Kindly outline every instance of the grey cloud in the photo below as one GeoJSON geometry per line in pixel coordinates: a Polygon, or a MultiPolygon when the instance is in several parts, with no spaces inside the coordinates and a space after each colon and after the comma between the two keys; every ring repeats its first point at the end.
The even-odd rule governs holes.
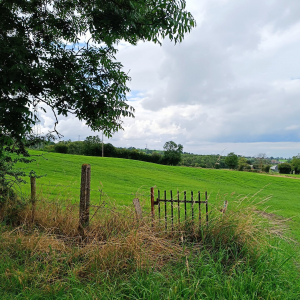
{"type": "MultiPolygon", "coordinates": [[[[236,0],[225,1],[221,0],[188,0],[193,14],[199,17],[199,26],[190,33],[181,44],[175,45],[165,40],[162,47],[149,43],[139,43],[137,47],[130,46],[122,47],[116,58],[124,64],[124,70],[133,78],[129,85],[133,91],[136,109],[136,120],[124,119],[125,132],[116,133],[110,141],[117,146],[127,146],[144,147],[147,142],[150,148],[162,148],[165,141],[173,139],[184,145],[185,150],[199,153],[211,150],[219,154],[225,144],[238,149],[252,149],[250,153],[267,152],[263,147],[268,147],[276,152],[288,150],[279,143],[284,141],[294,152],[299,144],[290,142],[300,142],[299,120],[300,108],[299,104],[300,80],[289,80],[299,77],[300,27],[299,22],[300,2],[293,0],[248,0],[244,1],[236,0]],[[288,37],[289,32],[293,27],[294,33],[288,37]]],[[[80,122],[71,118],[60,123],[60,128],[66,138],[77,139],[78,134],[85,135],[95,134],[80,122]]],[[[236,150],[231,147],[229,152],[236,150]]]]}

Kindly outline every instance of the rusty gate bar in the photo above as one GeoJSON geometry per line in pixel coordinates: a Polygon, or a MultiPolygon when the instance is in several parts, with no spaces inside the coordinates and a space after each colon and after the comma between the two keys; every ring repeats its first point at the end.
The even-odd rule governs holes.
{"type": "Polygon", "coordinates": [[[187,218],[187,213],[186,200],[186,191],[184,191],[184,199],[185,213],[185,221],[187,218]]]}
{"type": "Polygon", "coordinates": [[[166,199],[167,201],[166,196],[166,189],[164,192],[165,206],[165,228],[167,231],[167,204],[166,199]]]}
{"type": "Polygon", "coordinates": [[[174,228],[173,227],[174,216],[173,213],[173,199],[172,190],[170,191],[171,201],[171,218],[172,232],[174,228]]]}
{"type": "Polygon", "coordinates": [[[205,193],[206,210],[206,224],[208,227],[208,203],[207,194],[207,190],[205,193]]]}
{"type": "MultiPolygon", "coordinates": [[[[160,211],[160,203],[158,200],[158,206],[159,220],[159,225],[160,223],[161,214],[160,211]]],[[[160,199],[160,190],[158,190],[158,199],[160,199]]]]}
{"type": "Polygon", "coordinates": [[[194,206],[193,195],[193,191],[191,191],[191,201],[192,201],[191,205],[192,219],[193,221],[194,217],[194,206]]]}
{"type": "Polygon", "coordinates": [[[152,222],[152,226],[154,226],[154,216],[155,218],[154,211],[154,187],[151,187],[151,210],[152,222]]]}
{"type": "Polygon", "coordinates": [[[178,203],[177,201],[178,205],[178,221],[180,224],[180,204],[179,206],[180,202],[179,190],[177,190],[177,199],[178,203]]]}
{"type": "Polygon", "coordinates": [[[201,202],[200,204],[201,198],[200,191],[198,191],[198,199],[199,203],[198,201],[199,211],[199,223],[201,226],[201,204],[200,206],[201,202]]]}

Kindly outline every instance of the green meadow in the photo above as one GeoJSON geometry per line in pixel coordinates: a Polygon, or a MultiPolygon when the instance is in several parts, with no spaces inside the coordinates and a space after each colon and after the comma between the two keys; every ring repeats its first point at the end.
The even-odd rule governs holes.
{"type": "MultiPolygon", "coordinates": [[[[0,281],[1,299],[187,299],[204,299],[208,300],[223,299],[300,299],[299,272],[299,250],[300,232],[298,224],[300,220],[299,203],[300,180],[295,178],[235,171],[166,166],[138,161],[114,158],[91,157],[31,151],[37,161],[30,164],[19,164],[20,168],[36,171],[41,177],[37,179],[38,204],[33,217],[30,205],[10,206],[10,202],[0,211],[3,215],[0,225],[0,281]],[[142,220],[136,220],[132,200],[137,196],[142,202],[144,212],[150,212],[150,187],[163,191],[184,192],[201,192],[202,200],[207,190],[209,198],[209,226],[190,221],[178,223],[166,230],[159,220],[154,221],[145,213],[142,220]],[[111,202],[111,206],[103,206],[87,228],[78,227],[78,207],[72,204],[79,204],[81,165],[87,163],[91,165],[91,202],[95,205],[102,201],[111,202]],[[225,199],[229,201],[228,209],[224,215],[219,212],[225,199]],[[259,213],[258,208],[272,214],[259,213]]],[[[20,192],[28,199],[30,192],[30,184],[20,185],[20,192]]]]}
{"type": "MultiPolygon", "coordinates": [[[[36,156],[34,163],[19,166],[28,170],[34,169],[38,175],[45,175],[37,180],[37,190],[40,197],[62,201],[70,200],[74,203],[79,202],[81,170],[81,165],[87,163],[91,165],[91,202],[97,204],[100,200],[100,193],[102,200],[111,201],[121,205],[132,205],[132,199],[136,196],[143,199],[145,207],[149,207],[150,201],[150,187],[154,186],[157,193],[157,189],[177,192],[186,190],[188,195],[192,191],[196,192],[200,191],[202,196],[206,190],[209,196],[209,203],[221,206],[224,200],[229,200],[229,208],[238,195],[253,195],[257,193],[257,198],[263,199],[270,197],[266,204],[261,205],[261,209],[265,209],[269,212],[285,218],[292,218],[289,222],[294,237],[300,241],[300,231],[298,225],[300,221],[300,182],[298,178],[274,176],[263,174],[224,170],[206,169],[161,165],[132,160],[113,158],[92,157],[52,153],[43,153],[43,156],[36,156]]],[[[28,195],[30,191],[30,185],[25,183],[22,187],[22,193],[28,195]]],[[[31,151],[31,155],[42,155],[41,151],[31,151]]]]}

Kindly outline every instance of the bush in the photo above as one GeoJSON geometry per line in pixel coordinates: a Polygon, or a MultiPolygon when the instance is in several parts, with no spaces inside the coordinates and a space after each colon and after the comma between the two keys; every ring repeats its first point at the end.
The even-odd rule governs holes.
{"type": "Polygon", "coordinates": [[[56,153],[62,153],[64,154],[68,153],[68,146],[65,144],[60,142],[54,146],[54,149],[56,153]]]}
{"type": "Polygon", "coordinates": [[[84,151],[83,145],[84,147],[84,142],[80,141],[75,141],[77,142],[71,142],[68,147],[68,152],[69,154],[82,155],[84,151]]]}
{"type": "Polygon", "coordinates": [[[116,157],[116,152],[117,152],[115,147],[110,143],[106,143],[108,144],[104,144],[104,157],[116,157]]]}
{"type": "Polygon", "coordinates": [[[45,146],[43,150],[49,152],[55,152],[55,145],[49,145],[45,146]]]}
{"type": "Polygon", "coordinates": [[[290,174],[292,169],[292,168],[291,164],[287,163],[283,163],[278,165],[278,169],[280,174],[290,174]]]}
{"type": "Polygon", "coordinates": [[[161,163],[162,157],[162,155],[156,152],[152,152],[151,157],[153,163],[161,163]]]}
{"type": "Polygon", "coordinates": [[[267,166],[264,166],[263,170],[264,172],[269,173],[270,169],[271,166],[269,165],[265,165],[267,166]]]}
{"type": "Polygon", "coordinates": [[[257,169],[250,169],[247,171],[255,173],[260,173],[261,171],[257,169]]]}
{"type": "Polygon", "coordinates": [[[245,167],[244,165],[239,165],[238,167],[238,171],[243,171],[245,167]]]}

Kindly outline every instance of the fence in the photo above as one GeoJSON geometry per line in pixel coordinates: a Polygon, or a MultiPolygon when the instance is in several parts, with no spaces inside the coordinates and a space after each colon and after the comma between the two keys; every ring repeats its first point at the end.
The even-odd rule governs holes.
{"type": "Polygon", "coordinates": [[[170,218],[172,229],[173,231],[174,225],[174,216],[177,220],[179,224],[182,220],[181,213],[181,204],[183,204],[184,214],[184,220],[189,219],[187,215],[189,211],[191,212],[191,220],[194,221],[195,217],[195,207],[198,203],[198,221],[201,226],[202,217],[201,204],[205,204],[205,214],[206,224],[208,227],[208,203],[207,192],[205,192],[205,201],[201,201],[201,194],[198,190],[197,200],[194,199],[193,191],[191,191],[191,196],[190,200],[187,200],[187,195],[186,191],[183,192],[184,198],[183,200],[180,200],[180,194],[178,190],[176,199],[174,199],[172,189],[170,192],[170,197],[171,198],[167,199],[167,193],[165,189],[164,193],[164,197],[161,198],[160,190],[158,190],[158,196],[156,200],[154,194],[154,189],[152,186],[151,191],[151,211],[153,221],[155,216],[155,206],[158,206],[158,214],[159,224],[163,219],[165,224],[165,229],[167,229],[168,224],[167,203],[170,203],[170,212],[171,210],[170,218]],[[161,219],[161,203],[164,203],[163,211],[165,216],[161,219]],[[190,205],[190,210],[188,209],[187,205],[190,205]]]}
{"type": "MultiPolygon", "coordinates": [[[[178,191],[176,199],[174,199],[172,191],[170,191],[170,197],[168,200],[166,191],[164,191],[164,197],[161,198],[160,190],[158,190],[158,196],[156,200],[154,198],[154,188],[152,187],[150,191],[151,201],[151,212],[153,220],[155,216],[155,206],[158,206],[158,212],[159,224],[163,219],[165,222],[165,228],[167,229],[168,224],[167,203],[170,203],[170,207],[171,213],[170,218],[172,229],[173,229],[175,217],[180,224],[182,220],[181,210],[182,211],[181,205],[183,204],[184,212],[184,220],[188,220],[188,213],[191,212],[191,220],[195,221],[196,205],[198,208],[197,214],[199,223],[201,226],[202,218],[201,204],[205,204],[205,215],[206,225],[208,225],[208,205],[207,192],[205,192],[205,200],[201,201],[201,193],[199,191],[195,200],[194,195],[192,190],[190,200],[187,200],[187,194],[185,190],[183,193],[184,199],[180,201],[180,195],[178,191]],[[162,210],[161,209],[161,203],[164,203],[164,218],[161,219],[162,210]],[[189,205],[190,209],[186,206],[189,205]]],[[[90,196],[91,168],[89,164],[82,164],[81,177],[80,198],[79,211],[79,228],[83,228],[89,226],[90,218],[90,207],[94,207],[97,208],[96,213],[101,206],[90,205],[90,196]]],[[[33,221],[36,207],[36,177],[30,177],[31,185],[31,192],[32,214],[32,219],[33,221]]],[[[134,202],[138,216],[142,215],[139,207],[138,210],[136,206],[140,204],[135,201],[139,199],[134,199],[134,202]]]]}

